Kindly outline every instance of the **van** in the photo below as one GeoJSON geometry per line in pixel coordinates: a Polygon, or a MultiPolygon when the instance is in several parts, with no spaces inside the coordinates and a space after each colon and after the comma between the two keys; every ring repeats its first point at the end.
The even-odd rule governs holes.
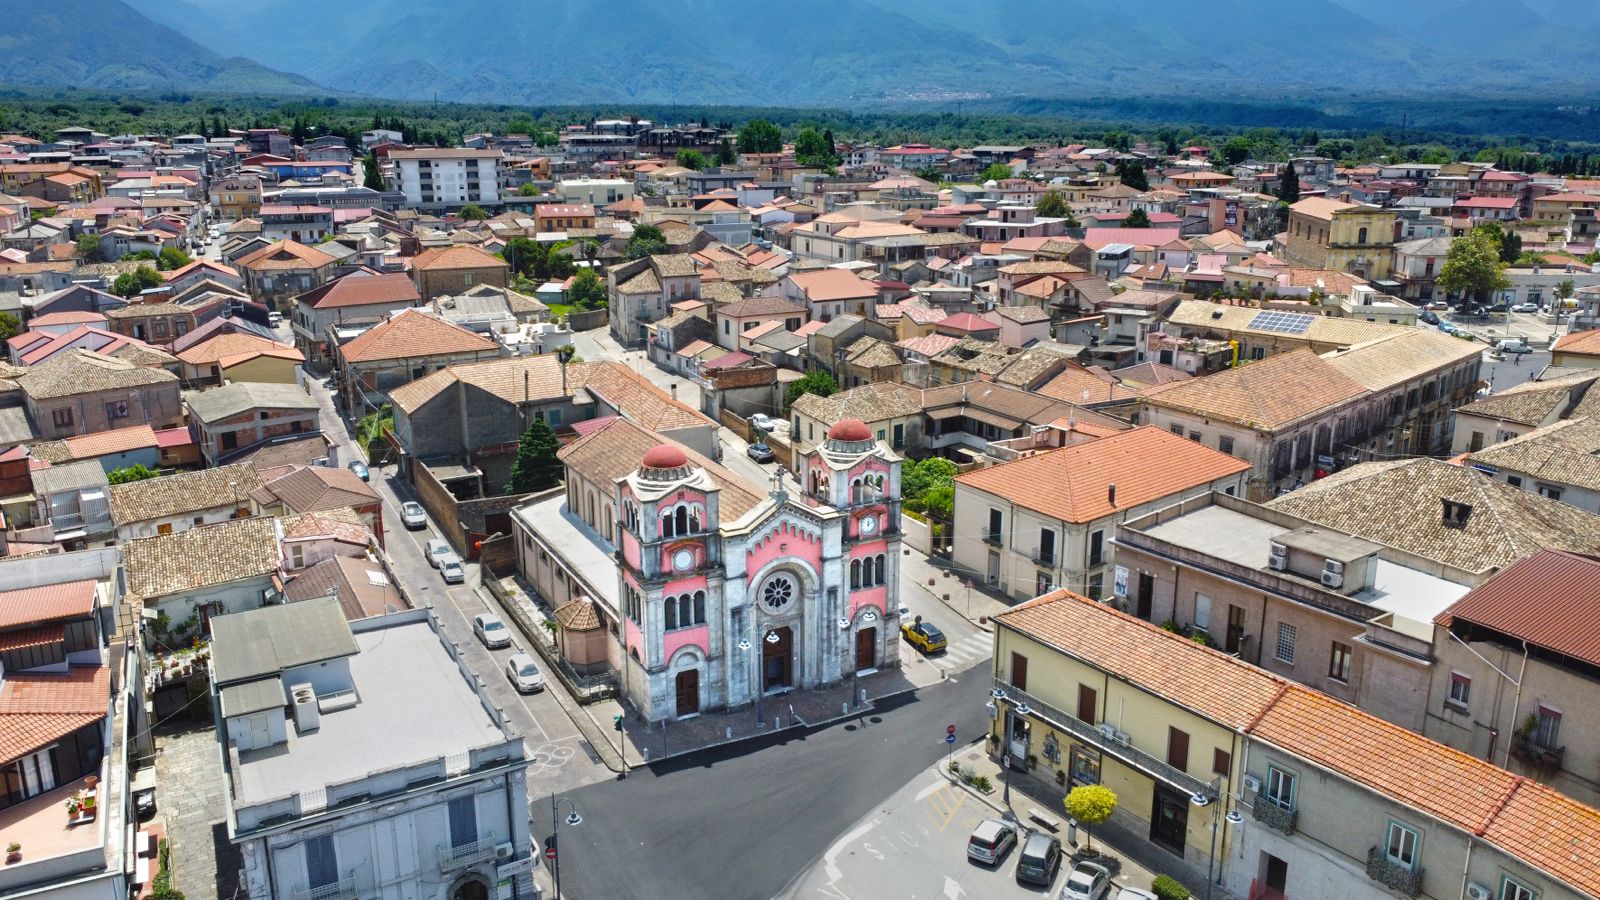
{"type": "Polygon", "coordinates": [[[1496,343],[1495,348],[1498,352],[1519,355],[1532,352],[1531,346],[1521,339],[1503,339],[1496,343]]]}
{"type": "Polygon", "coordinates": [[[1016,832],[1014,826],[1001,820],[992,818],[981,821],[970,835],[967,850],[967,857],[974,861],[991,865],[997,864],[1000,858],[1016,841],[1016,832]]]}

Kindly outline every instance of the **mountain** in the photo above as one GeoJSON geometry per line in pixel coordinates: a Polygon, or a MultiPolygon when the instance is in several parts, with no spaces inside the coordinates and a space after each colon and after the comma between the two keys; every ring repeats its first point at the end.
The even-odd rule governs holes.
{"type": "MultiPolygon", "coordinates": [[[[369,0],[360,4],[331,4],[323,0],[126,0],[149,19],[117,22],[115,30],[156,28],[151,19],[218,53],[237,55],[342,91],[372,96],[543,105],[617,103],[805,105],[915,100],[1142,97],[1278,103],[1311,99],[1505,96],[1588,97],[1600,92],[1600,68],[1578,64],[1600,40],[1600,4],[1587,0],[1146,0],[1128,11],[1093,0],[1015,0],[998,8],[976,7],[968,0],[812,0],[802,3],[754,4],[732,0],[573,0],[534,4],[487,0],[369,0]]],[[[83,6],[123,7],[117,0],[71,5],[74,20],[83,6]]],[[[115,55],[92,56],[107,70],[118,71],[115,55]]]]}
{"type": "Polygon", "coordinates": [[[305,77],[279,72],[248,59],[221,57],[167,26],[156,23],[119,0],[76,0],[69,4],[37,4],[7,16],[0,26],[0,83],[16,86],[61,86],[122,91],[161,90],[206,90],[234,93],[292,94],[324,94],[328,91],[305,77]]]}

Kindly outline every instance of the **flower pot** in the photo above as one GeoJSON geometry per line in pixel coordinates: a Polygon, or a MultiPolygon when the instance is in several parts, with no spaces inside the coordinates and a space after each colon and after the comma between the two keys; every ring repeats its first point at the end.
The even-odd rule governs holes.
{"type": "Polygon", "coordinates": [[[12,851],[7,853],[6,860],[7,865],[15,864],[20,862],[22,858],[21,850],[17,851],[12,851]]]}

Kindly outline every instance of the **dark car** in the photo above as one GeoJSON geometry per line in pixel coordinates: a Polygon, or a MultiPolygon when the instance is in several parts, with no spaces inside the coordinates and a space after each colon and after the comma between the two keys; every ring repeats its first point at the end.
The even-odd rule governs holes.
{"type": "Polygon", "coordinates": [[[1431,311],[1423,311],[1418,318],[1423,322],[1430,325],[1437,325],[1440,321],[1437,315],[1431,311]]]}
{"type": "Polygon", "coordinates": [[[346,466],[349,470],[360,478],[364,482],[369,481],[370,475],[368,467],[362,462],[358,460],[352,461],[346,466]]]}
{"type": "Polygon", "coordinates": [[[1038,832],[1033,832],[1024,843],[1018,857],[1015,875],[1017,881],[1050,886],[1056,877],[1062,858],[1060,839],[1038,832]]]}
{"type": "Polygon", "coordinates": [[[1485,311],[1489,313],[1504,313],[1509,311],[1510,307],[1509,303],[1504,302],[1500,302],[1487,307],[1485,311]]]}

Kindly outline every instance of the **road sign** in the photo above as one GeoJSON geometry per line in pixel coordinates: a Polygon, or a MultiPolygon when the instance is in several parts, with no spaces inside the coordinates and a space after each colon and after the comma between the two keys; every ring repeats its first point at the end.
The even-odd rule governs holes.
{"type": "Polygon", "coordinates": [[[947,726],[946,731],[947,735],[954,735],[957,730],[956,726],[953,723],[947,726]]]}
{"type": "Polygon", "coordinates": [[[1003,766],[1007,769],[1011,768],[1012,763],[1011,756],[1008,754],[1003,757],[1003,766]]]}
{"type": "Polygon", "coordinates": [[[557,853],[556,848],[552,847],[545,850],[545,857],[550,860],[555,860],[557,853]]]}
{"type": "Polygon", "coordinates": [[[948,744],[952,744],[955,742],[956,738],[954,734],[947,734],[945,741],[948,744]]]}

